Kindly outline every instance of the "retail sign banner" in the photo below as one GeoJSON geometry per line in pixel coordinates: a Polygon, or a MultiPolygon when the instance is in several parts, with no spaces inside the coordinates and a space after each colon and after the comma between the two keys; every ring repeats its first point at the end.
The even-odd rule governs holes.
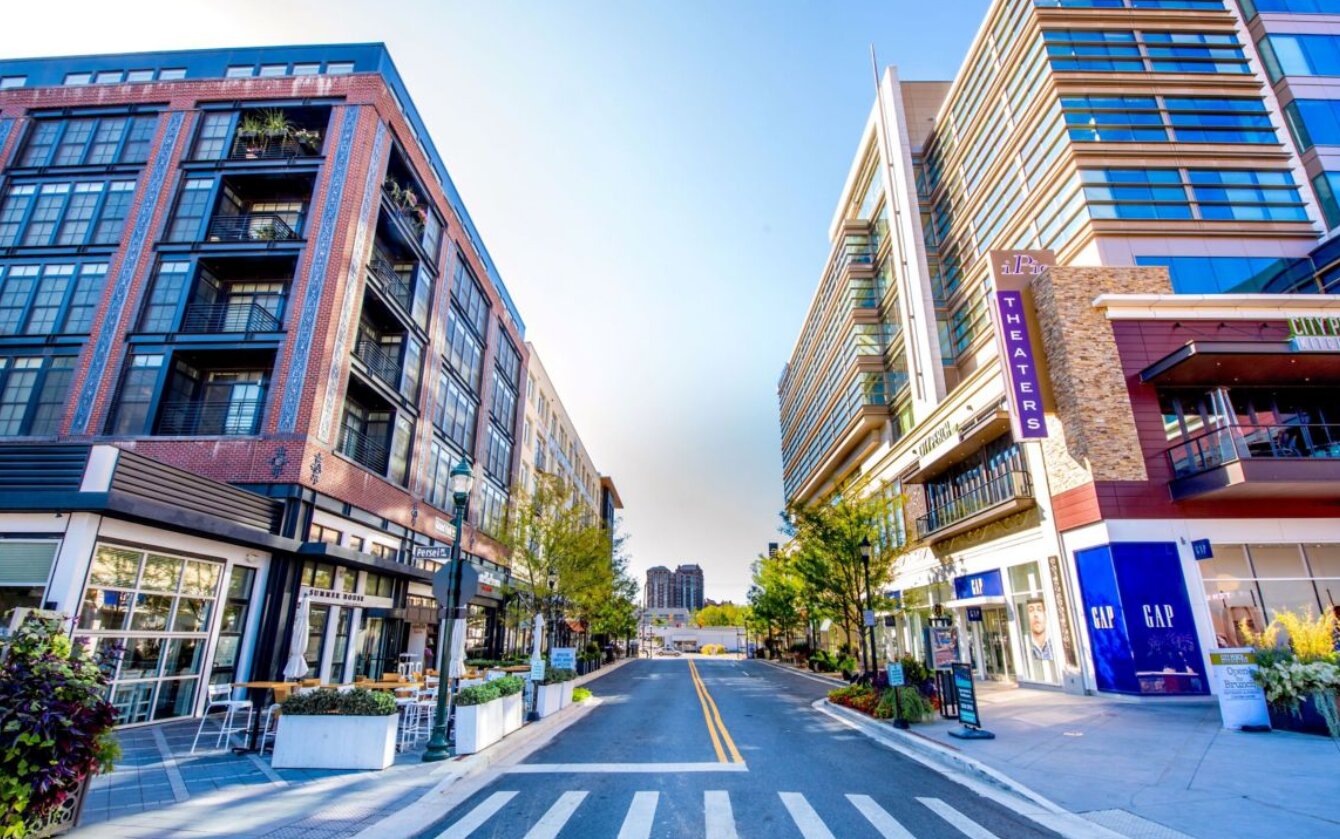
{"type": "Polygon", "coordinates": [[[556,669],[576,670],[576,652],[575,647],[556,647],[550,650],[550,665],[556,669]]]}
{"type": "Polygon", "coordinates": [[[992,251],[988,254],[993,284],[991,311],[995,327],[996,341],[1008,392],[1012,430],[1016,440],[1045,438],[1047,434],[1041,376],[1036,362],[1040,356],[1031,334],[1033,317],[1028,285],[1032,277],[1055,265],[1055,255],[1052,251],[1030,250],[1026,251],[992,251]]]}
{"type": "Polygon", "coordinates": [[[932,651],[932,662],[935,669],[940,670],[949,668],[956,658],[956,646],[953,627],[929,627],[930,646],[932,651]]]}
{"type": "Polygon", "coordinates": [[[394,602],[392,598],[361,594],[330,589],[322,589],[309,586],[301,586],[299,596],[301,600],[306,600],[311,603],[337,605],[359,608],[394,608],[394,602]]]}
{"type": "Polygon", "coordinates": [[[1253,678],[1257,668],[1254,650],[1250,648],[1223,648],[1210,652],[1209,656],[1216,684],[1223,728],[1237,730],[1261,730],[1270,728],[1269,714],[1263,689],[1253,678]]]}
{"type": "Polygon", "coordinates": [[[1002,597],[1004,593],[1001,573],[998,569],[979,573],[960,576],[954,579],[955,598],[961,600],[977,597],[990,596],[1002,597]]]}
{"type": "Polygon", "coordinates": [[[979,606],[971,606],[967,608],[967,618],[969,622],[982,622],[983,620],[982,608],[979,606]]]}
{"type": "Polygon", "coordinates": [[[981,724],[978,710],[971,666],[967,663],[955,662],[951,667],[954,684],[958,700],[959,721],[965,726],[973,728],[980,728],[981,724]]]}
{"type": "Polygon", "coordinates": [[[1340,318],[1332,317],[1302,316],[1289,318],[1289,336],[1291,349],[1297,352],[1340,352],[1340,318]]]}
{"type": "Polygon", "coordinates": [[[1078,658],[1071,621],[1071,611],[1059,559],[1056,555],[1048,556],[1048,566],[1061,634],[1061,639],[1067,667],[1078,668],[1078,658]]]}
{"type": "Polygon", "coordinates": [[[1193,555],[1196,560],[1203,560],[1213,558],[1213,550],[1209,539],[1200,539],[1192,542],[1193,555]]]}
{"type": "Polygon", "coordinates": [[[1098,690],[1134,694],[1206,694],[1207,688],[1202,656],[1176,543],[1114,543],[1075,552],[1080,591],[1089,629],[1098,690]]]}

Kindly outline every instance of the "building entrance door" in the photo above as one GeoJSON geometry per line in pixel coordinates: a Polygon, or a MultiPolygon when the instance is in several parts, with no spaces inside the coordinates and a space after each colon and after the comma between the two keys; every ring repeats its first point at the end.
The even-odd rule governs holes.
{"type": "Polygon", "coordinates": [[[982,667],[985,678],[997,681],[1014,681],[1013,659],[1009,637],[1010,626],[1005,607],[984,607],[982,611],[982,620],[979,625],[982,653],[982,667]]]}

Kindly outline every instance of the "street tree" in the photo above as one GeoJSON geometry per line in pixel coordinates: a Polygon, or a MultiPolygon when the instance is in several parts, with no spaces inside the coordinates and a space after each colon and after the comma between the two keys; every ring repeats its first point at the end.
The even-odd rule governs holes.
{"type": "Polygon", "coordinates": [[[693,618],[694,624],[699,627],[744,627],[749,619],[749,607],[729,602],[705,606],[696,612],[693,618]]]}

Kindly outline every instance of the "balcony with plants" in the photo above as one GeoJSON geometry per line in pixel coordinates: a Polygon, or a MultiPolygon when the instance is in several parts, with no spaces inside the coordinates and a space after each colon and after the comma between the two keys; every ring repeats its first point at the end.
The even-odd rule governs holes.
{"type": "Polygon", "coordinates": [[[378,229],[383,237],[393,239],[399,247],[412,250],[418,257],[436,265],[443,227],[442,222],[433,206],[429,194],[399,149],[395,147],[392,151],[382,189],[382,211],[378,229]]]}
{"type": "Polygon", "coordinates": [[[322,156],[325,136],[330,117],[330,107],[281,106],[275,107],[217,111],[210,110],[203,113],[188,162],[220,161],[225,162],[249,162],[276,161],[287,164],[318,160],[322,156]]]}
{"type": "Polygon", "coordinates": [[[263,247],[269,249],[298,247],[304,242],[307,215],[314,190],[315,174],[286,173],[282,174],[230,174],[216,178],[187,178],[176,203],[164,237],[166,243],[263,247]]]}

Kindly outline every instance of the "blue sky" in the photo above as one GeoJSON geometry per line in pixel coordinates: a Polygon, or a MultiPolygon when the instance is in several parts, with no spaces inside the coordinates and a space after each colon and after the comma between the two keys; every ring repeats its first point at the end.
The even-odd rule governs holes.
{"type": "Polygon", "coordinates": [[[748,587],[748,565],[775,535],[782,500],[775,386],[823,267],[829,222],[873,98],[869,45],[907,79],[952,79],[989,3],[985,0],[846,0],[830,3],[771,0],[394,2],[152,1],[127,8],[103,3],[21,4],[6,11],[0,54],[9,57],[217,46],[338,41],[385,41],[519,308],[571,415],[599,468],[613,476],[625,502],[624,523],[635,570],[696,561],[705,568],[708,597],[741,599],[748,587]]]}

